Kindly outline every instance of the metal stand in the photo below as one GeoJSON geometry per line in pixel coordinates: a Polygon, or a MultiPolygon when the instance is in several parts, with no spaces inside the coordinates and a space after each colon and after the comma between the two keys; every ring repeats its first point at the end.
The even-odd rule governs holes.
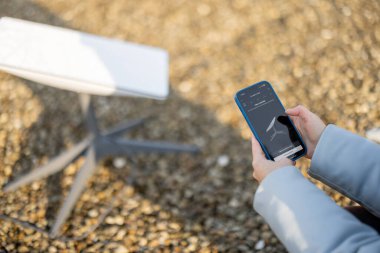
{"type": "Polygon", "coordinates": [[[104,157],[112,155],[126,155],[143,152],[146,153],[195,153],[199,151],[198,147],[191,145],[180,145],[164,142],[141,141],[126,139],[121,139],[120,135],[143,123],[145,119],[141,119],[123,123],[103,133],[99,131],[93,105],[91,101],[91,96],[87,94],[80,94],[80,100],[82,109],[90,135],[80,143],[56,157],[46,164],[34,170],[4,187],[5,192],[12,191],[22,186],[55,173],[61,170],[77,159],[81,154],[86,153],[86,160],[77,175],[70,191],[59,211],[55,222],[50,232],[51,237],[56,237],[59,233],[60,228],[67,219],[76,202],[83,190],[87,181],[95,171],[97,161],[104,157]]]}

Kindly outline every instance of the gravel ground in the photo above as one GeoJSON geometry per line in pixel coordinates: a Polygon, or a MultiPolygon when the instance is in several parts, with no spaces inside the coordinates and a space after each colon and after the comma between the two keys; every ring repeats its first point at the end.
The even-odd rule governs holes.
{"type": "MultiPolygon", "coordinates": [[[[146,252],[287,252],[261,217],[252,208],[252,197],[257,185],[251,178],[250,132],[233,101],[233,95],[237,90],[264,78],[272,83],[287,108],[302,103],[318,114],[328,123],[333,123],[362,135],[367,129],[380,126],[380,19],[380,5],[378,1],[295,1],[242,0],[230,1],[183,1],[64,0],[51,1],[0,0],[0,16],[11,16],[80,30],[105,36],[167,48],[171,57],[171,96],[165,102],[139,98],[95,98],[96,109],[103,127],[108,127],[121,120],[135,118],[152,113],[156,115],[141,128],[128,135],[132,137],[144,139],[166,139],[171,141],[198,144],[202,149],[200,156],[153,155],[105,159],[99,163],[97,173],[91,180],[63,229],[66,240],[50,239],[43,232],[19,226],[7,221],[0,221],[0,251],[19,252],[146,252]],[[103,223],[85,238],[78,238],[89,229],[111,205],[112,209],[103,223]]],[[[0,73],[0,186],[31,170],[82,139],[86,133],[79,111],[77,95],[0,73]]],[[[46,231],[52,226],[56,212],[83,160],[83,158],[60,173],[7,194],[0,191],[0,213],[33,223],[46,231]]],[[[350,205],[354,203],[318,183],[340,205],[350,205]]],[[[308,161],[302,160],[296,164],[305,173],[308,161]]]]}

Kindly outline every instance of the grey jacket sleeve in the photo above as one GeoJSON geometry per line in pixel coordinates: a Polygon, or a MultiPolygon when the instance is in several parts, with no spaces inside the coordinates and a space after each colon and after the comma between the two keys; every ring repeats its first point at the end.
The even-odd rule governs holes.
{"type": "Polygon", "coordinates": [[[375,215],[380,217],[380,146],[366,139],[347,131],[332,125],[328,125],[324,131],[321,137],[314,153],[310,168],[308,172],[311,176],[319,180],[352,199],[364,206],[375,215]]]}
{"type": "Polygon", "coordinates": [[[321,253],[335,253],[342,252],[346,253],[355,252],[361,253],[374,252],[380,252],[380,238],[376,231],[368,226],[363,224],[347,211],[337,205],[322,191],[309,181],[293,166],[288,166],[275,171],[268,175],[262,182],[256,192],[254,200],[254,207],[259,214],[262,215],[289,252],[296,253],[300,252],[321,253]]]}
{"type": "MultiPolygon", "coordinates": [[[[291,252],[380,252],[380,237],[375,230],[359,221],[347,211],[337,205],[324,193],[306,179],[302,175],[295,167],[289,166],[273,172],[264,179],[256,192],[254,200],[254,207],[258,213],[262,215],[285,246],[291,252]]],[[[310,173],[319,178],[323,177],[324,181],[329,184],[333,181],[334,188],[339,186],[339,190],[346,192],[372,207],[376,206],[376,189],[380,182],[380,177],[374,180],[371,178],[379,175],[364,175],[358,172],[369,173],[378,170],[379,162],[379,155],[374,155],[379,151],[379,147],[369,141],[333,126],[329,125],[322,135],[313,157],[310,173]],[[373,188],[367,187],[366,179],[373,188]],[[348,176],[341,176],[342,173],[348,176]]]]}

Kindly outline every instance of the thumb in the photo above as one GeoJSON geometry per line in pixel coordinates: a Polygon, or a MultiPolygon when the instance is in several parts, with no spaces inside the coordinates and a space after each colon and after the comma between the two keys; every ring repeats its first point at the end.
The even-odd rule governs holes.
{"type": "Polygon", "coordinates": [[[297,107],[287,109],[286,111],[286,115],[287,114],[290,116],[300,116],[301,112],[301,110],[299,106],[295,106],[297,107]]]}
{"type": "Polygon", "coordinates": [[[300,119],[305,119],[307,115],[308,111],[309,112],[307,108],[301,105],[299,105],[293,108],[289,108],[291,109],[286,110],[286,113],[290,116],[296,116],[302,118],[300,119]]]}

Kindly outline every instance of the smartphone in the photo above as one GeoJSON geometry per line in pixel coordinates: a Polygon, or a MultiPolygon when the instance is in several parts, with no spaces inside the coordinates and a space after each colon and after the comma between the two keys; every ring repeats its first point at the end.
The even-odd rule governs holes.
{"type": "Polygon", "coordinates": [[[235,96],[235,100],[250,128],[256,138],[260,144],[267,158],[274,161],[277,161],[284,157],[286,157],[294,161],[305,155],[307,152],[306,146],[289,116],[285,113],[285,109],[270,83],[266,81],[261,81],[237,92],[235,96]]]}

